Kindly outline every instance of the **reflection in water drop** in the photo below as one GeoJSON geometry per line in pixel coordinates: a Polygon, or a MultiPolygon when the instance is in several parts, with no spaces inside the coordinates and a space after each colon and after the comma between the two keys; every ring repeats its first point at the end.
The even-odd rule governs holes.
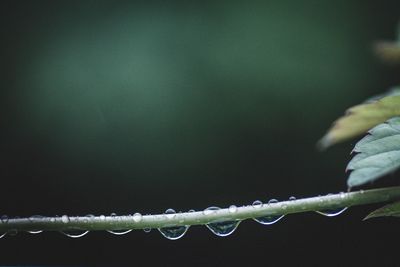
{"type": "Polygon", "coordinates": [[[343,208],[331,210],[316,211],[317,213],[328,217],[332,217],[337,216],[344,212],[346,209],[347,211],[347,207],[343,208]]]}
{"type": "Polygon", "coordinates": [[[33,230],[31,231],[27,231],[28,233],[33,234],[38,234],[43,232],[43,230],[33,230]]]}
{"type": "MultiPolygon", "coordinates": [[[[233,233],[239,225],[240,221],[217,221],[219,222],[214,222],[206,224],[206,227],[213,233],[218,236],[227,236],[233,233]]],[[[208,207],[204,212],[205,214],[211,212],[211,213],[216,211],[220,209],[219,207],[208,207]]]]}
{"type": "Polygon", "coordinates": [[[61,231],[61,233],[71,238],[79,238],[85,236],[88,232],[89,234],[89,231],[75,230],[70,230],[66,231],[61,231]]]}
{"type": "Polygon", "coordinates": [[[252,205],[254,208],[261,208],[263,203],[259,200],[255,200],[252,205]]]}
{"type": "Polygon", "coordinates": [[[176,240],[184,236],[187,231],[189,228],[189,226],[173,226],[171,227],[166,227],[158,229],[161,234],[168,239],[172,240],[176,240]]]}
{"type": "Polygon", "coordinates": [[[132,229],[127,229],[129,230],[107,230],[107,232],[108,232],[115,235],[123,235],[128,233],[132,231],[132,229]]]}

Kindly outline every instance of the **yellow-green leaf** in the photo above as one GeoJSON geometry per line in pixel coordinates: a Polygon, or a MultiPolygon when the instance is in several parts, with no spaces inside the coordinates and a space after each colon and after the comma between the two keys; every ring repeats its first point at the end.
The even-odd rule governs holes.
{"type": "Polygon", "coordinates": [[[400,202],[396,202],[384,206],[374,211],[364,218],[364,220],[366,220],[372,218],[388,216],[400,217],[400,202]]]}
{"type": "Polygon", "coordinates": [[[324,137],[319,142],[319,146],[322,148],[326,148],[332,145],[352,138],[364,133],[373,127],[384,122],[390,118],[400,115],[400,95],[389,95],[377,100],[355,106],[349,109],[344,116],[335,121],[330,129],[324,137]]]}

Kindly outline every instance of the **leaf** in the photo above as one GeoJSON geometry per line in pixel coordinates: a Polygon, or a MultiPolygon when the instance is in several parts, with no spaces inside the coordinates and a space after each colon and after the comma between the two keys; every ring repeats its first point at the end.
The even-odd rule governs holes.
{"type": "Polygon", "coordinates": [[[325,149],[334,144],[350,139],[363,133],[375,126],[395,116],[400,116],[400,89],[397,88],[392,90],[385,96],[377,100],[376,101],[376,96],[365,103],[355,106],[349,109],[344,116],[335,121],[330,129],[324,137],[319,141],[318,146],[323,149],[325,149]]]}
{"type": "Polygon", "coordinates": [[[351,187],[357,186],[376,180],[382,176],[394,171],[400,167],[400,117],[395,117],[382,124],[375,127],[369,131],[369,135],[366,136],[358,142],[352,151],[357,153],[349,163],[346,170],[352,170],[347,181],[348,186],[351,187]]]}
{"type": "Polygon", "coordinates": [[[380,217],[389,216],[400,217],[400,201],[398,202],[392,203],[384,206],[374,211],[367,215],[364,219],[365,220],[373,218],[380,217]]]}

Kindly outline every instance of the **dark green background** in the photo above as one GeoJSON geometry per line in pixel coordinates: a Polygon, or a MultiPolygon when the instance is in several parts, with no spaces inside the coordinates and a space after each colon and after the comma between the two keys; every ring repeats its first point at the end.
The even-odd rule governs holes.
{"type": "MultiPolygon", "coordinates": [[[[399,14],[397,1],[361,1],[265,1],[253,2],[213,1],[184,2],[82,1],[5,1],[0,7],[1,43],[0,170],[2,189],[0,195],[0,213],[11,216],[103,214],[158,213],[170,208],[183,211],[208,207],[248,204],[257,199],[304,197],[346,190],[344,169],[354,142],[340,145],[321,154],[314,147],[334,119],[351,106],[374,94],[380,93],[399,82],[398,68],[381,65],[370,50],[376,40],[394,40],[399,14]]],[[[57,233],[45,233],[34,236],[23,233],[0,240],[0,264],[135,264],[145,260],[147,264],[195,266],[250,264],[334,265],[390,263],[397,248],[388,245],[397,240],[399,222],[393,219],[360,222],[364,215],[374,207],[353,208],[340,217],[330,219],[313,214],[292,215],[273,226],[262,226],[250,221],[242,223],[237,232],[226,238],[217,238],[203,227],[192,227],[184,238],[178,241],[168,241],[155,231],[147,234],[137,230],[125,236],[114,236],[102,232],[92,233],[82,239],[71,240],[57,233]]],[[[392,176],[373,186],[398,183],[392,176]]]]}

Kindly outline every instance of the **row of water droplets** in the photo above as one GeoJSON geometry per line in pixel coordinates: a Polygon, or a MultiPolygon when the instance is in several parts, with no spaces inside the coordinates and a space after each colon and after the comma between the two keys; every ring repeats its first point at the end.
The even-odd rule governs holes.
{"type": "MultiPolygon", "coordinates": [[[[205,226],[214,234],[223,237],[232,234],[237,228],[241,221],[242,220],[219,220],[205,224],[205,226]]],[[[157,229],[166,239],[175,240],[182,238],[189,229],[189,225],[183,225],[179,226],[175,225],[159,228],[157,229]]],[[[275,223],[282,219],[285,215],[268,215],[252,219],[255,221],[264,225],[270,225],[275,223]]],[[[90,232],[86,230],[74,229],[60,232],[71,238],[79,238],[84,236],[90,232]]],[[[319,214],[329,217],[334,217],[344,212],[348,208],[342,208],[334,210],[315,211],[319,214]]],[[[252,208],[257,209],[261,208],[265,205],[273,205],[279,202],[275,199],[271,199],[267,203],[257,200],[252,203],[252,208]]],[[[116,235],[123,235],[132,231],[132,229],[122,229],[120,230],[107,230],[107,232],[116,235]]],[[[167,209],[163,215],[168,219],[174,219],[176,215],[175,209],[167,209]]],[[[202,213],[207,216],[221,209],[218,207],[213,207],[206,208],[202,213]]],[[[133,221],[137,223],[141,222],[143,217],[139,212],[132,215],[129,215],[133,221]]],[[[17,230],[12,230],[5,233],[0,233],[0,239],[7,235],[13,235],[17,234],[17,230]]],[[[232,204],[228,209],[229,213],[235,214],[238,210],[238,207],[232,204]]],[[[64,223],[70,223],[70,216],[64,215],[58,218],[64,223]]],[[[88,223],[96,216],[92,215],[88,215],[84,217],[84,222],[88,223]]],[[[8,223],[9,219],[6,215],[0,217],[0,223],[8,223]]],[[[34,221],[45,217],[38,215],[34,215],[28,219],[34,221]]],[[[35,234],[43,232],[40,228],[36,230],[28,231],[28,233],[35,234]]],[[[106,221],[107,217],[101,214],[98,218],[102,221],[106,221]]],[[[109,217],[112,220],[118,216],[113,212],[109,217]]],[[[147,233],[152,230],[149,228],[142,229],[147,233]]],[[[54,223],[57,219],[53,216],[50,221],[54,223]]],[[[297,199],[294,197],[290,197],[289,202],[297,199]]],[[[286,209],[285,203],[281,208],[286,209]]],[[[194,212],[194,210],[190,210],[189,213],[194,212]]],[[[184,223],[183,219],[180,223],[184,223]]]]}

